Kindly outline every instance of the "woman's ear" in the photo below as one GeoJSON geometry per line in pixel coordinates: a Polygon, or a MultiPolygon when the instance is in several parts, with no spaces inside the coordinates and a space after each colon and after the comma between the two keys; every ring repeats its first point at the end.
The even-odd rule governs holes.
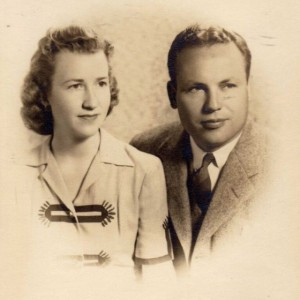
{"type": "Polygon", "coordinates": [[[172,81],[168,81],[167,86],[168,95],[171,107],[174,109],[178,108],[177,107],[176,98],[176,89],[172,81]]]}

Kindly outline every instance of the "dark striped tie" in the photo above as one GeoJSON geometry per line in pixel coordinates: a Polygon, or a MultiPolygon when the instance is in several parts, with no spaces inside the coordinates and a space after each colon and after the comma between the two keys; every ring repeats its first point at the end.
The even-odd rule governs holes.
{"type": "Polygon", "coordinates": [[[204,157],[202,162],[202,166],[200,168],[193,171],[192,176],[193,196],[201,211],[204,215],[207,211],[208,207],[209,206],[212,194],[211,186],[211,182],[208,170],[208,166],[209,166],[211,162],[215,161],[214,155],[211,153],[207,153],[204,157]]]}
{"type": "Polygon", "coordinates": [[[191,254],[192,254],[203,220],[205,215],[207,211],[212,197],[211,182],[210,177],[208,171],[208,167],[211,162],[215,162],[215,159],[212,153],[207,153],[204,157],[200,168],[193,171],[190,177],[189,185],[190,201],[191,208],[192,228],[192,237],[191,254]]]}

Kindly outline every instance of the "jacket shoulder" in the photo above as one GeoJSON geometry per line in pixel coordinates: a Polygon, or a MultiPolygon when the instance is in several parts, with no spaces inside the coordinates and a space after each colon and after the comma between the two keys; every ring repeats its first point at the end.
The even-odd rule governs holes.
{"type": "Polygon", "coordinates": [[[157,155],[162,148],[168,147],[175,143],[180,137],[183,130],[182,125],[178,122],[171,122],[173,123],[164,124],[143,132],[137,135],[131,140],[130,144],[142,151],[156,155],[157,155]]]}
{"type": "Polygon", "coordinates": [[[235,152],[239,158],[240,161],[243,162],[244,166],[247,171],[248,175],[250,176],[258,170],[262,171],[261,170],[268,165],[268,158],[267,160],[269,149],[269,142],[267,134],[261,126],[256,124],[253,120],[246,125],[239,141],[235,148],[235,152]]]}

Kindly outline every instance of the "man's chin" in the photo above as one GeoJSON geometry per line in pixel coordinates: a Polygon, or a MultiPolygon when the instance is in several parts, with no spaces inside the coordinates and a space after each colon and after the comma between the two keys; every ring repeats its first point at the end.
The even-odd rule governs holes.
{"type": "Polygon", "coordinates": [[[227,144],[227,139],[224,139],[224,135],[218,136],[214,135],[210,134],[212,135],[204,134],[206,135],[203,135],[197,139],[194,138],[195,141],[199,148],[200,147],[203,151],[208,152],[212,152],[217,150],[226,144],[227,144]]]}

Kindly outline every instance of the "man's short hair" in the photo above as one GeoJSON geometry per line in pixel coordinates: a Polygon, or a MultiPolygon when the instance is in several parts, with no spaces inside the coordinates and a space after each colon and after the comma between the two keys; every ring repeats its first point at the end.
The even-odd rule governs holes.
{"type": "Polygon", "coordinates": [[[176,86],[176,60],[178,55],[183,49],[191,47],[200,47],[209,46],[217,44],[225,44],[231,42],[233,42],[241,52],[244,58],[245,62],[245,69],[248,80],[249,76],[251,63],[251,53],[249,49],[245,40],[238,34],[220,27],[211,26],[207,28],[202,28],[200,25],[196,24],[187,28],[178,34],[173,41],[168,54],[168,62],[167,62],[169,74],[173,86],[176,86]]]}
{"type": "Polygon", "coordinates": [[[94,30],[77,26],[69,26],[61,29],[50,29],[43,38],[39,41],[38,48],[31,60],[30,70],[24,81],[21,96],[23,106],[21,110],[21,114],[26,127],[42,135],[53,134],[53,118],[51,108],[48,101],[48,95],[51,89],[51,84],[55,66],[55,55],[61,51],[66,50],[79,53],[94,53],[102,49],[107,58],[109,69],[109,80],[111,96],[111,100],[108,114],[111,112],[113,107],[119,103],[118,94],[117,81],[113,75],[110,63],[110,58],[113,52],[113,45],[99,36],[94,30]]]}

